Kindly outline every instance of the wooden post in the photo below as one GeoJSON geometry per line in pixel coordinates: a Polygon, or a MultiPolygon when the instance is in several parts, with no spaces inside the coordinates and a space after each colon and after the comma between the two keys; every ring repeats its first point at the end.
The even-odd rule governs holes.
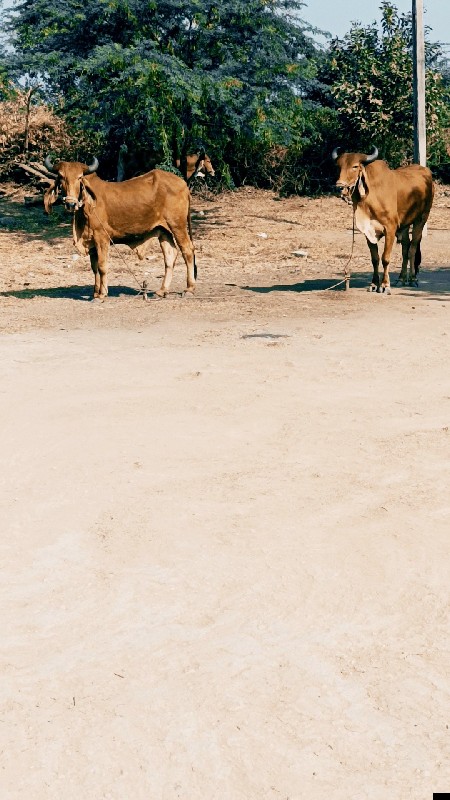
{"type": "Polygon", "coordinates": [[[423,0],[412,0],[413,36],[413,85],[414,107],[414,162],[426,167],[426,127],[425,104],[425,54],[423,8],[423,0]]]}

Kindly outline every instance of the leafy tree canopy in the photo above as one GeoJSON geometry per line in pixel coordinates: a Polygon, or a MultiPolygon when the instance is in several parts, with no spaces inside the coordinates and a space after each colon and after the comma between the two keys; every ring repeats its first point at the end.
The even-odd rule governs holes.
{"type": "Polygon", "coordinates": [[[113,160],[122,145],[145,158],[153,150],[162,161],[171,162],[201,140],[220,159],[232,161],[233,140],[241,135],[290,141],[289,117],[298,113],[298,101],[314,82],[316,50],[312,37],[313,29],[299,18],[303,4],[300,0],[223,0],[219,3],[207,0],[24,0],[11,16],[9,25],[15,48],[13,60],[16,72],[45,82],[48,98],[63,102],[66,115],[92,132],[93,141],[113,160]]]}
{"type": "MultiPolygon", "coordinates": [[[[400,14],[392,3],[384,0],[381,5],[381,27],[375,22],[370,26],[353,25],[349,33],[342,39],[333,39],[320,78],[328,87],[328,102],[336,108],[339,122],[339,136],[345,147],[364,151],[376,143],[383,157],[396,166],[411,160],[413,147],[413,98],[412,23],[411,14],[400,14]]],[[[450,126],[449,102],[450,96],[441,71],[437,67],[442,54],[439,45],[427,44],[426,56],[427,136],[430,162],[434,167],[449,159],[445,148],[446,129],[450,126]]]]}
{"type": "MultiPolygon", "coordinates": [[[[336,144],[363,151],[374,143],[393,167],[412,159],[412,15],[399,13],[390,0],[381,0],[381,23],[364,26],[355,23],[347,35],[320,49],[313,40],[317,32],[303,20],[303,0],[143,0],[22,0],[8,16],[8,48],[0,54],[0,99],[10,93],[12,77],[29,87],[40,83],[39,98],[51,103],[69,124],[82,132],[74,144],[74,154],[88,141],[100,160],[104,176],[115,177],[119,157],[130,175],[159,164],[171,168],[203,142],[225,183],[248,181],[286,191],[317,191],[327,186],[331,150],[336,144]]],[[[427,44],[427,111],[429,163],[444,178],[450,150],[450,83],[448,65],[439,46],[427,44]]]]}

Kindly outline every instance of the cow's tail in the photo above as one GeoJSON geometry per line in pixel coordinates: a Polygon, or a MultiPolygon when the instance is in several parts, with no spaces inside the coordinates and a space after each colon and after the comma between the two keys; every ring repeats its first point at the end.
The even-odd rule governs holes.
{"type": "MultiPolygon", "coordinates": [[[[192,244],[193,244],[192,224],[191,219],[191,198],[189,195],[188,216],[188,230],[189,234],[192,244]]],[[[194,279],[197,280],[197,268],[195,256],[195,247],[194,249],[194,279]]]]}
{"type": "Polygon", "coordinates": [[[190,235],[191,242],[193,242],[192,226],[191,217],[191,198],[189,195],[188,208],[188,214],[187,218],[189,237],[190,235]]]}

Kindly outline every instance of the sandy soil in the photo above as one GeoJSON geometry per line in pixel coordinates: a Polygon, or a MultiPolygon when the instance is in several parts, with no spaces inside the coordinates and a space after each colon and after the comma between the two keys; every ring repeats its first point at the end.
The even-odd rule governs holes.
{"type": "MultiPolygon", "coordinates": [[[[3,424],[0,523],[2,529],[0,796],[12,800],[289,800],[320,799],[421,800],[449,790],[449,495],[450,339],[449,195],[440,189],[423,248],[424,260],[420,289],[394,288],[390,298],[366,293],[370,264],[364,240],[356,236],[351,292],[322,291],[340,279],[351,248],[351,213],[337,198],[279,200],[269,193],[246,189],[234,194],[194,200],[199,279],[197,298],[146,303],[134,293],[145,272],[152,288],[158,287],[162,264],[156,244],[143,266],[123,247],[111,259],[111,298],[101,305],[87,303],[92,283],[87,259],[74,259],[67,222],[59,212],[47,222],[39,209],[24,210],[19,192],[0,201],[1,311],[0,360],[0,411],[3,424]],[[308,251],[306,259],[291,255],[297,249],[308,251]]],[[[184,287],[184,270],[179,263],[174,290],[184,287]]]]}

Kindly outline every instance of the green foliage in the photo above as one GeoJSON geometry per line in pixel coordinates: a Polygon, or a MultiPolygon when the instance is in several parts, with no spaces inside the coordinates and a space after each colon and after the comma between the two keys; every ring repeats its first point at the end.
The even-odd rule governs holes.
{"type": "MultiPolygon", "coordinates": [[[[399,15],[395,6],[385,0],[381,5],[381,30],[377,23],[364,27],[356,23],[342,40],[336,39],[331,43],[327,60],[319,77],[329,88],[329,92],[337,112],[339,126],[335,144],[342,143],[347,149],[368,150],[374,142],[383,156],[393,167],[411,161],[413,146],[412,27],[411,14],[399,15]]],[[[440,55],[439,46],[428,46],[426,79],[428,156],[432,165],[438,167],[443,159],[448,160],[445,150],[445,130],[450,125],[449,92],[436,65],[440,55]]]]}
{"type": "Polygon", "coordinates": [[[296,96],[305,92],[314,80],[315,47],[306,24],[297,17],[303,3],[297,0],[288,3],[275,0],[157,0],[24,0],[11,19],[10,27],[15,37],[15,67],[17,72],[44,77],[49,99],[63,101],[65,115],[88,130],[113,169],[121,146],[125,143],[134,157],[144,165],[154,161],[170,164],[202,141],[216,162],[234,164],[230,154],[237,142],[246,141],[251,148],[266,137],[277,139],[279,131],[286,140],[291,134],[282,123],[282,108],[294,108],[296,96]]]}
{"type": "Polygon", "coordinates": [[[314,195],[329,191],[334,172],[330,157],[331,152],[335,145],[337,121],[337,116],[335,110],[326,107],[314,106],[307,111],[302,135],[289,147],[285,157],[278,187],[281,194],[288,195],[292,193],[314,195]]]}
{"type": "Polygon", "coordinates": [[[229,158],[238,181],[269,188],[279,191],[283,195],[296,194],[317,194],[328,189],[330,178],[330,153],[334,146],[337,120],[335,111],[296,98],[293,104],[280,109],[279,125],[273,134],[273,128],[258,136],[253,136],[251,148],[246,138],[237,137],[229,158]]]}
{"type": "MultiPolygon", "coordinates": [[[[27,76],[28,85],[39,82],[41,95],[70,127],[84,133],[74,139],[73,154],[80,158],[80,143],[90,148],[84,157],[99,156],[103,177],[116,178],[119,156],[129,175],[157,166],[177,172],[176,162],[203,145],[211,156],[217,173],[216,185],[230,187],[245,182],[282,191],[315,193],[326,188],[331,177],[330,152],[336,144],[364,151],[374,143],[393,167],[412,160],[412,15],[400,14],[389,0],[381,3],[381,25],[354,25],[342,40],[334,39],[326,50],[314,45],[315,30],[301,19],[303,0],[155,0],[22,0],[9,15],[8,33],[15,50],[0,56],[0,100],[10,88],[10,78],[27,76]]],[[[429,161],[442,177],[449,158],[450,104],[450,72],[438,46],[427,45],[427,109],[429,161]]]]}
{"type": "Polygon", "coordinates": [[[0,32],[0,102],[10,99],[14,96],[14,88],[10,79],[8,67],[8,62],[2,40],[3,38],[0,32]]]}

